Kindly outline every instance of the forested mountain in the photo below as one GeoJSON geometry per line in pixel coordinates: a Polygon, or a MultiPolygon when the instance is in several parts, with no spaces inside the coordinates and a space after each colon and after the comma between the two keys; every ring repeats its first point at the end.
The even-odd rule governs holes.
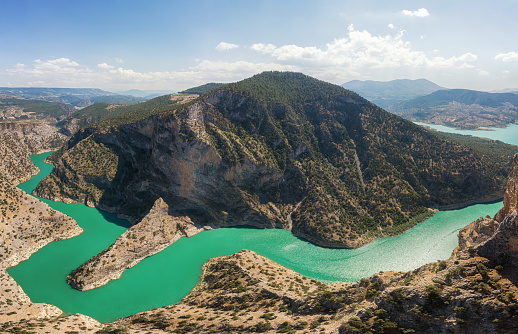
{"type": "Polygon", "coordinates": [[[263,227],[281,227],[320,245],[339,247],[357,247],[379,236],[398,234],[431,214],[427,208],[502,198],[509,161],[494,161],[468,148],[439,137],[412,123],[385,111],[354,93],[343,88],[298,73],[266,72],[242,81],[222,86],[208,94],[183,104],[164,103],[155,108],[140,108],[144,103],[131,106],[134,110],[99,122],[76,133],[64,148],[52,156],[56,168],[35,190],[40,196],[69,201],[74,200],[118,212],[136,223],[147,213],[158,199],[162,198],[168,206],[170,215],[188,217],[196,224],[213,226],[252,225],[263,227]]]}
{"type": "Polygon", "coordinates": [[[436,91],[444,88],[426,79],[411,80],[407,79],[401,79],[384,82],[367,80],[365,81],[356,80],[350,81],[341,86],[355,92],[379,106],[383,108],[387,108],[391,105],[397,102],[410,99],[429,94],[436,91]]]}
{"type": "Polygon", "coordinates": [[[482,126],[504,126],[518,121],[518,95],[511,93],[489,93],[485,92],[461,89],[454,89],[450,90],[441,90],[428,95],[405,101],[400,102],[391,106],[387,110],[392,112],[405,118],[415,121],[447,125],[447,126],[463,128],[476,128],[482,126]]]}

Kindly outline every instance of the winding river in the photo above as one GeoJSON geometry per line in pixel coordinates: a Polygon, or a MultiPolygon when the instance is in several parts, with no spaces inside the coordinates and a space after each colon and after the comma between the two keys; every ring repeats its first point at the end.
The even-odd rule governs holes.
{"type": "MultiPolygon", "coordinates": [[[[352,282],[380,271],[399,270],[404,271],[413,269],[430,262],[448,258],[457,244],[457,232],[472,221],[482,216],[495,214],[501,206],[501,202],[473,205],[463,209],[439,212],[429,219],[399,236],[379,239],[355,250],[322,248],[297,238],[286,230],[265,230],[250,228],[224,228],[200,233],[190,238],[183,238],[163,251],[144,260],[136,266],[126,271],[121,278],[97,289],[83,292],[72,289],[66,282],[66,275],[110,244],[129,227],[127,222],[119,219],[114,215],[80,204],[67,204],[41,199],[52,207],[74,218],[84,230],[83,234],[71,239],[51,243],[34,254],[27,260],[7,271],[22,287],[33,302],[43,302],[59,306],[66,314],[79,313],[88,315],[102,322],[108,322],[139,312],[179,302],[198,283],[202,264],[212,257],[232,254],[244,248],[252,250],[306,276],[327,282],[345,281],[352,282]]],[[[30,194],[40,180],[51,172],[52,166],[43,162],[50,152],[30,157],[42,172],[18,187],[30,194]]]]}

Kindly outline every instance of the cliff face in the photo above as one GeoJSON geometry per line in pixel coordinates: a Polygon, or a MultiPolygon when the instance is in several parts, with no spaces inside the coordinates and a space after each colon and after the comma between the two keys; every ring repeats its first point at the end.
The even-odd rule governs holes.
{"type": "Polygon", "coordinates": [[[498,229],[488,240],[476,247],[477,253],[492,260],[495,264],[500,265],[509,266],[509,265],[518,267],[518,177],[518,154],[515,155],[513,165],[509,174],[509,178],[505,195],[503,208],[499,211],[495,217],[495,221],[499,222],[498,229]]]}
{"type": "Polygon", "coordinates": [[[320,245],[336,247],[358,247],[380,236],[400,233],[430,215],[429,207],[496,199],[503,193],[505,176],[494,172],[491,163],[467,148],[439,138],[413,124],[380,109],[353,93],[336,86],[294,73],[265,73],[232,85],[225,86],[199,99],[179,107],[164,109],[158,114],[148,118],[149,110],[142,111],[142,116],[135,112],[78,132],[61,151],[52,156],[56,169],[35,190],[39,196],[66,201],[78,201],[116,212],[135,223],[147,214],[157,199],[163,198],[173,216],[189,216],[197,224],[216,226],[246,225],[291,229],[293,233],[320,245]]]}

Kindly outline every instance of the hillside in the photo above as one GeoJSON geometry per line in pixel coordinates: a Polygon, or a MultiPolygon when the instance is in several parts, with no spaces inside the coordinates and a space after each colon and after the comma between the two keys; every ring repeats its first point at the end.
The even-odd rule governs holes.
{"type": "Polygon", "coordinates": [[[142,117],[158,113],[164,109],[176,104],[186,103],[196,97],[192,95],[174,95],[168,95],[160,96],[144,102],[129,104],[125,104],[119,105],[102,102],[94,104],[70,114],[59,123],[63,130],[67,135],[71,135],[81,128],[95,123],[110,119],[114,121],[119,118],[142,117]]]}
{"type": "Polygon", "coordinates": [[[460,89],[454,89],[452,90],[441,90],[425,96],[420,97],[407,101],[400,102],[389,107],[387,110],[410,120],[428,123],[440,124],[452,127],[470,129],[481,127],[501,127],[518,122],[518,95],[510,93],[491,93],[460,89]]]}
{"type": "Polygon", "coordinates": [[[168,205],[170,214],[190,217],[195,224],[219,226],[244,225],[284,228],[317,244],[336,247],[357,247],[380,236],[400,233],[430,215],[428,208],[496,199],[502,197],[507,163],[495,169],[495,163],[478,155],[469,148],[444,140],[411,123],[384,111],[350,91],[297,73],[267,72],[239,82],[223,86],[202,98],[183,105],[167,106],[157,115],[145,118],[146,112],[101,122],[97,127],[86,128],[76,133],[64,149],[53,155],[56,168],[35,191],[41,196],[68,201],[78,201],[117,212],[137,223],[161,197],[168,205]]]}
{"type": "Polygon", "coordinates": [[[70,113],[74,110],[73,109],[61,103],[36,100],[31,100],[13,97],[11,96],[2,96],[0,99],[0,121],[4,122],[7,121],[9,122],[23,120],[33,120],[52,119],[53,121],[70,113]]]}
{"type": "Polygon", "coordinates": [[[211,91],[224,85],[226,85],[222,83],[209,83],[196,87],[190,88],[186,90],[180,92],[180,94],[190,94],[203,95],[210,92],[211,91]]]}
{"type": "Polygon", "coordinates": [[[427,95],[436,91],[444,88],[426,79],[411,80],[407,79],[400,79],[385,82],[368,80],[366,81],[354,80],[343,84],[342,87],[348,89],[357,93],[370,101],[383,108],[387,108],[393,104],[401,101],[415,98],[420,96],[427,95]]]}

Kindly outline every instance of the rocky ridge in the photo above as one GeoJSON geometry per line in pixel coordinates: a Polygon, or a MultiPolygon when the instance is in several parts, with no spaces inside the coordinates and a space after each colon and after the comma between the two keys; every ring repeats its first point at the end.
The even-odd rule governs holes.
{"type": "MultiPolygon", "coordinates": [[[[506,162],[495,163],[471,149],[440,138],[413,124],[386,112],[351,92],[300,74],[275,72],[262,74],[235,84],[222,86],[202,97],[172,109],[170,97],[156,99],[164,109],[150,117],[146,108],[141,114],[127,114],[78,131],[65,146],[51,157],[56,167],[34,192],[39,196],[68,203],[76,201],[115,213],[137,225],[148,213],[160,197],[168,205],[168,214],[175,217],[187,217],[198,226],[219,227],[241,225],[292,230],[293,234],[321,246],[355,248],[382,236],[398,234],[432,215],[431,208],[500,199],[505,187],[506,162]]],[[[73,274],[80,280],[71,278],[74,286],[91,288],[120,275],[120,265],[103,260],[110,268],[96,267],[97,274],[85,274],[104,254],[100,254],[73,274]],[[97,284],[81,283],[87,276],[97,284]]],[[[151,253],[147,251],[142,253],[126,252],[121,263],[132,264],[151,253]]],[[[141,230],[134,229],[137,240],[145,236],[141,230]]]]}
{"type": "Polygon", "coordinates": [[[174,217],[168,214],[168,206],[160,197],[150,211],[138,224],[134,225],[125,232],[106,250],[100,253],[68,275],[68,282],[72,287],[83,291],[92,289],[103,285],[111,280],[120,278],[125,269],[133,267],[143,259],[163,250],[183,236],[189,237],[212,227],[208,226],[196,226],[188,216],[174,217]]]}

